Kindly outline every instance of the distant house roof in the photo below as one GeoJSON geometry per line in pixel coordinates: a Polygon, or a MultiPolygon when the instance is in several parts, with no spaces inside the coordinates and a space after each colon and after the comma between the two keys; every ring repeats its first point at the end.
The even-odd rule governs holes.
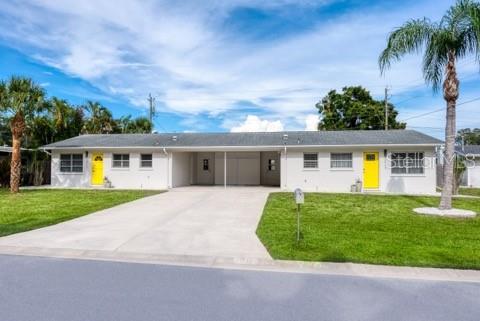
{"type": "Polygon", "coordinates": [[[480,155],[480,145],[467,145],[463,146],[456,146],[456,152],[464,155],[468,154],[475,155],[480,155]]]}
{"type": "MultiPolygon", "coordinates": [[[[12,147],[8,146],[3,145],[5,146],[0,146],[0,153],[12,153],[12,147]]],[[[30,149],[22,148],[20,149],[23,150],[28,150],[30,149]]]]}
{"type": "Polygon", "coordinates": [[[443,141],[413,130],[391,130],[387,131],[379,130],[352,130],[350,131],[301,131],[279,132],[235,133],[172,133],[150,134],[117,134],[83,135],[43,146],[44,149],[49,149],[98,147],[111,148],[133,147],[137,148],[146,147],[164,147],[168,148],[197,147],[239,147],[262,146],[278,147],[289,146],[341,146],[364,145],[440,145],[443,141]]]}

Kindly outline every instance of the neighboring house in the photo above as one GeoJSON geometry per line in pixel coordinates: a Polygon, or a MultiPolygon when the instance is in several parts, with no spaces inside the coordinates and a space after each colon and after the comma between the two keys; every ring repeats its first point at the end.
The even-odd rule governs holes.
{"type": "MultiPolygon", "coordinates": [[[[0,161],[1,161],[9,157],[12,152],[12,147],[4,145],[2,146],[0,146],[0,161]]],[[[23,148],[21,148],[21,151],[29,151],[29,149],[23,148]]],[[[26,157],[23,157],[22,160],[22,162],[25,162],[26,157]]]]}
{"type": "Polygon", "coordinates": [[[8,158],[12,151],[12,148],[8,146],[0,146],[0,161],[4,160],[4,159],[8,158]]]}
{"type": "Polygon", "coordinates": [[[456,153],[466,157],[466,163],[467,167],[465,171],[463,176],[461,185],[471,187],[480,187],[480,145],[468,145],[464,146],[456,146],[456,153]]]}
{"type": "Polygon", "coordinates": [[[116,188],[164,189],[190,185],[254,185],[277,186],[288,191],[298,187],[307,191],[348,192],[358,179],[362,181],[364,190],[400,193],[434,193],[436,185],[435,149],[443,142],[414,130],[358,131],[344,131],[241,133],[204,133],[83,135],[42,147],[52,152],[51,185],[65,187],[88,187],[103,184],[105,178],[116,188]]]}

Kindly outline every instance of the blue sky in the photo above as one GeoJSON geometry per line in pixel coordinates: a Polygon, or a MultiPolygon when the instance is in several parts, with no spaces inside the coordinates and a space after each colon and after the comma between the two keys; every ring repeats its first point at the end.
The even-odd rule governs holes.
{"type": "MultiPolygon", "coordinates": [[[[248,0],[210,1],[108,1],[94,0],[72,1],[26,0],[2,3],[0,10],[0,77],[5,78],[15,73],[31,77],[45,88],[49,94],[65,98],[75,104],[81,104],[88,100],[98,100],[111,109],[116,117],[127,114],[135,116],[146,115],[148,92],[156,97],[158,114],[154,125],[159,132],[301,130],[312,129],[318,119],[315,103],[330,90],[350,85],[364,85],[377,99],[382,97],[385,86],[389,87],[392,102],[397,104],[401,119],[407,119],[408,126],[438,137],[443,135],[444,111],[420,116],[445,106],[440,93],[435,93],[423,83],[419,57],[409,56],[389,70],[384,77],[380,75],[376,61],[391,30],[411,18],[427,16],[435,20],[441,16],[453,1],[334,1],[288,0],[270,1],[248,0]]],[[[458,64],[461,87],[460,103],[480,97],[478,67],[470,56],[458,64]]],[[[458,127],[480,127],[480,102],[476,101],[458,106],[458,127]]]]}

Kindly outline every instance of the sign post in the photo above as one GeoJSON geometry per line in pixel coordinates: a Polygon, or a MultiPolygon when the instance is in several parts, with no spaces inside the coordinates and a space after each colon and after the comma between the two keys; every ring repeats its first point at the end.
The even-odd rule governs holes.
{"type": "Polygon", "coordinates": [[[304,195],[303,191],[299,188],[298,188],[294,190],[294,194],[295,200],[297,207],[297,211],[296,209],[297,215],[297,228],[296,239],[297,243],[299,242],[300,238],[300,208],[301,204],[304,204],[304,195]]]}

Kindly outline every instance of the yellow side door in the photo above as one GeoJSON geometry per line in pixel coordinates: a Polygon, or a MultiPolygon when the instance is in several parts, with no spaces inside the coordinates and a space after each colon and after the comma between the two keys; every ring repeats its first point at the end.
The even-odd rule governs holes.
{"type": "Polygon", "coordinates": [[[364,167],[364,174],[363,185],[365,189],[379,189],[379,152],[364,152],[363,156],[364,162],[363,161],[364,167]]]}
{"type": "Polygon", "coordinates": [[[91,178],[91,184],[94,185],[102,185],[103,183],[104,178],[103,173],[103,154],[101,153],[92,153],[92,157],[91,178]]]}

